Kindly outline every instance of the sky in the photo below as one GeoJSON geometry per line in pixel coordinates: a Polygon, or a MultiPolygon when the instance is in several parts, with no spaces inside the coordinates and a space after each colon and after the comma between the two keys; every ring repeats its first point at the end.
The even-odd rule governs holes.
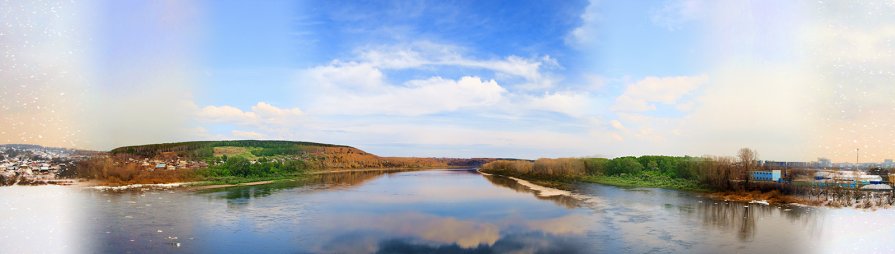
{"type": "Polygon", "coordinates": [[[742,146],[758,150],[760,159],[810,162],[822,156],[838,162],[853,162],[859,147],[862,161],[881,161],[895,156],[895,1],[719,1],[697,0],[628,1],[88,1],[5,1],[0,4],[0,120],[0,143],[26,143],[101,150],[127,145],[196,140],[245,139],[279,139],[351,145],[382,156],[489,157],[517,158],[649,155],[733,155],[742,146]]]}

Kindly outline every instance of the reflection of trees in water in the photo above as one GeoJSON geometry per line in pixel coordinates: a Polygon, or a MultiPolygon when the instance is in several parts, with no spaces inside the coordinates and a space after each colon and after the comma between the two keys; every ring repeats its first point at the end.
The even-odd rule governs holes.
{"type": "Polygon", "coordinates": [[[551,201],[566,208],[576,208],[580,206],[580,201],[572,197],[565,195],[548,196],[546,197],[537,195],[536,191],[533,190],[525,186],[520,184],[515,180],[504,177],[489,175],[483,175],[485,179],[486,179],[494,185],[510,189],[520,193],[530,193],[538,199],[551,201]]]}
{"type": "Polygon", "coordinates": [[[895,205],[895,189],[891,190],[863,190],[845,187],[838,184],[830,184],[830,186],[823,187],[817,185],[808,187],[802,192],[811,200],[828,206],[837,207],[848,207],[855,206],[859,208],[876,208],[880,206],[888,206],[895,205]]]}
{"type": "MultiPolygon", "coordinates": [[[[818,232],[818,222],[817,213],[812,211],[807,212],[802,208],[794,208],[790,211],[783,211],[790,208],[779,208],[775,206],[769,206],[732,202],[715,202],[708,201],[697,206],[696,215],[702,218],[704,224],[709,225],[724,230],[736,230],[738,236],[740,240],[747,241],[753,240],[757,229],[756,218],[769,218],[776,216],[787,219],[791,222],[795,222],[800,221],[803,226],[813,233],[818,232]]],[[[776,224],[772,223],[763,223],[762,226],[767,227],[772,227],[763,230],[773,231],[776,230],[776,224]]]]}
{"type": "Polygon", "coordinates": [[[410,171],[406,170],[394,169],[396,170],[380,170],[352,171],[330,172],[322,173],[313,175],[310,181],[315,184],[327,185],[350,186],[358,186],[381,176],[396,173],[410,171]]]}
{"type": "Polygon", "coordinates": [[[285,189],[296,187],[296,182],[277,182],[275,183],[242,187],[233,187],[208,191],[211,192],[218,192],[222,194],[218,195],[211,195],[210,198],[221,198],[226,199],[229,207],[237,207],[247,205],[251,199],[266,197],[285,189]]]}
{"type": "Polygon", "coordinates": [[[760,210],[763,208],[755,207],[745,208],[742,203],[724,202],[710,203],[703,203],[697,207],[697,215],[702,218],[705,225],[709,225],[721,229],[727,230],[736,229],[738,237],[742,240],[748,241],[754,239],[755,229],[755,220],[756,210],[760,210]]]}
{"type": "Polygon", "coordinates": [[[251,199],[266,197],[283,190],[291,189],[301,187],[311,187],[304,191],[308,192],[325,191],[326,187],[337,186],[347,186],[351,187],[361,185],[380,176],[405,171],[407,170],[371,170],[369,171],[353,171],[331,172],[321,173],[312,175],[308,178],[294,181],[286,181],[260,185],[231,187],[220,189],[213,189],[201,191],[199,193],[209,193],[218,195],[210,195],[209,198],[220,199],[226,199],[229,206],[243,206],[248,204],[251,199]]]}

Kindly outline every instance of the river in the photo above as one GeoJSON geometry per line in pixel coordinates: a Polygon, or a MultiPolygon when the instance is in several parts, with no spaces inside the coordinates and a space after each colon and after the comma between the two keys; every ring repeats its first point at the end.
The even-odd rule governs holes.
{"type": "Polygon", "coordinates": [[[530,185],[498,176],[486,176],[470,170],[430,170],[403,172],[363,172],[326,174],[310,183],[285,183],[195,191],[172,189],[149,189],[125,191],[106,191],[57,186],[16,186],[0,188],[0,252],[17,253],[47,252],[54,253],[424,253],[842,253],[895,253],[895,213],[891,209],[874,211],[751,204],[717,201],[686,192],[647,188],[620,188],[595,184],[579,184],[570,192],[532,189],[530,185]]]}

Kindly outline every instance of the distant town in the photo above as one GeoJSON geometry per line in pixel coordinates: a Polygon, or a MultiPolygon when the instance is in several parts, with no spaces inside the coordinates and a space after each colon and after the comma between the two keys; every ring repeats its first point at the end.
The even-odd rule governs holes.
{"type": "Polygon", "coordinates": [[[97,153],[71,149],[46,147],[35,145],[13,144],[11,145],[0,145],[0,180],[0,184],[4,185],[21,184],[68,184],[73,182],[70,179],[74,177],[73,170],[76,166],[77,161],[84,160],[97,153]]]}
{"type": "Polygon", "coordinates": [[[764,166],[784,168],[794,168],[817,169],[831,169],[854,170],[887,169],[891,169],[895,168],[895,161],[892,159],[886,159],[882,162],[872,162],[858,163],[846,162],[834,163],[829,159],[821,157],[815,161],[809,162],[796,162],[774,161],[759,161],[759,166],[764,166]]]}
{"type": "Polygon", "coordinates": [[[895,182],[895,175],[892,169],[895,165],[892,159],[886,159],[881,163],[874,162],[856,163],[834,163],[828,158],[819,158],[815,161],[805,162],[757,161],[758,165],[762,170],[751,171],[748,177],[752,180],[758,182],[771,182],[814,186],[858,189],[868,191],[891,191],[895,182]]]}

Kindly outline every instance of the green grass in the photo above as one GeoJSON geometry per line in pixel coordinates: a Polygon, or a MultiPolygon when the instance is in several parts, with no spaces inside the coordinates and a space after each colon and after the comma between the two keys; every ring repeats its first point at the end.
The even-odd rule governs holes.
{"type": "Polygon", "coordinates": [[[229,157],[241,157],[250,160],[256,160],[260,157],[255,156],[252,152],[263,150],[259,147],[246,147],[224,146],[220,147],[213,147],[214,155],[215,157],[219,157],[223,155],[227,155],[229,157]]]}
{"type": "Polygon", "coordinates": [[[514,177],[522,179],[538,185],[548,187],[567,190],[571,189],[575,182],[581,180],[577,177],[557,176],[551,176],[527,174],[522,174],[512,170],[482,170],[482,172],[503,176],[510,177],[514,177]]]}
{"type": "Polygon", "coordinates": [[[709,190],[695,180],[676,178],[656,172],[651,172],[647,171],[639,174],[630,174],[615,176],[586,176],[581,178],[580,180],[586,182],[617,186],[622,187],[637,187],[660,188],[682,190],[704,192],[709,190]]]}

